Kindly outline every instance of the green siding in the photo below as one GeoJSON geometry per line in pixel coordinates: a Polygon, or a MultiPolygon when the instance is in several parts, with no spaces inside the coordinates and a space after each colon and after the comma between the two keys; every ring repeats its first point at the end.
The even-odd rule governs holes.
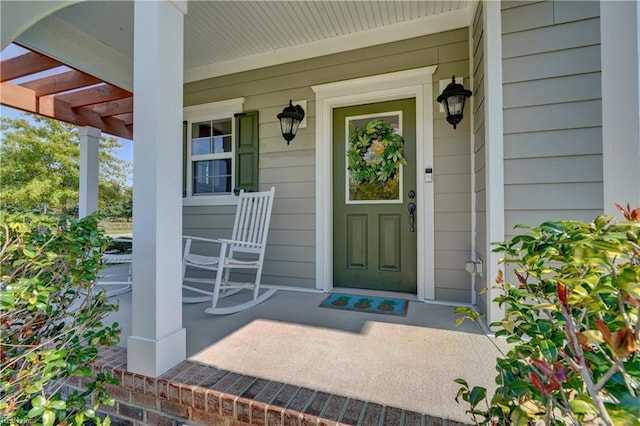
{"type": "Polygon", "coordinates": [[[579,2],[550,1],[539,3],[503,6],[502,14],[504,121],[505,232],[507,239],[515,234],[514,224],[525,223],[535,225],[544,220],[559,219],[590,220],[603,210],[602,128],[600,57],[599,2],[579,2]]]}
{"type": "MultiPolygon", "coordinates": [[[[244,110],[259,110],[259,159],[258,172],[260,189],[277,186],[268,244],[263,282],[270,284],[315,288],[315,95],[310,86],[433,65],[439,65],[433,79],[433,93],[438,94],[438,81],[454,75],[465,77],[465,84],[469,83],[468,28],[456,30],[345,52],[188,83],[184,89],[185,107],[240,97],[246,98],[244,110]],[[288,147],[282,136],[276,116],[290,100],[307,100],[306,115],[307,127],[299,129],[297,136],[288,147]]],[[[436,226],[442,226],[436,245],[436,269],[438,276],[457,276],[463,281],[455,283],[468,289],[446,291],[452,284],[448,281],[436,284],[439,299],[469,302],[469,274],[464,271],[464,262],[459,260],[468,257],[471,236],[469,225],[470,172],[469,167],[469,121],[467,117],[455,131],[447,124],[434,99],[434,156],[434,189],[440,202],[435,205],[436,226]],[[447,217],[453,214],[462,221],[458,231],[447,217]],[[462,243],[452,248],[446,242],[452,238],[462,243]]],[[[217,223],[217,216],[224,207],[184,207],[184,231],[194,235],[200,233],[211,236],[223,226],[217,223]],[[194,225],[205,210],[210,228],[194,225]]]]}

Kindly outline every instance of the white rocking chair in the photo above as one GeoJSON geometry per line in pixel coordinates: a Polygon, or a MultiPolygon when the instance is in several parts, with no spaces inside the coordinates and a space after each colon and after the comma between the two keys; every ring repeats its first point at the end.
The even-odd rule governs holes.
{"type": "Polygon", "coordinates": [[[246,193],[241,189],[231,239],[212,239],[189,236],[185,236],[183,263],[183,293],[197,293],[201,295],[190,297],[183,295],[183,303],[199,303],[211,300],[212,306],[204,311],[211,314],[231,314],[255,306],[273,295],[277,289],[269,289],[260,295],[260,284],[271,213],[275,191],[273,186],[269,191],[246,193]],[[244,289],[251,289],[254,297],[249,301],[231,306],[218,307],[219,299],[238,293],[244,289]],[[215,244],[220,246],[218,256],[208,256],[192,253],[193,242],[215,244]],[[255,282],[229,282],[231,269],[255,270],[255,282]],[[216,271],[215,279],[197,278],[187,278],[187,268],[202,269],[208,271],[216,271]],[[213,284],[213,291],[203,289],[185,283],[202,283],[213,284]]]}

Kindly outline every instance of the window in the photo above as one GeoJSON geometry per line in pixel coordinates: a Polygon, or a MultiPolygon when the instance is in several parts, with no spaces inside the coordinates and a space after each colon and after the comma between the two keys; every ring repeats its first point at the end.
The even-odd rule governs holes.
{"type": "Polygon", "coordinates": [[[197,122],[192,124],[190,144],[191,174],[190,173],[192,195],[197,196],[201,195],[224,194],[232,194],[233,168],[233,145],[232,118],[197,122]]]}
{"type": "Polygon", "coordinates": [[[236,198],[233,194],[241,188],[257,191],[258,126],[257,111],[244,113],[242,109],[245,99],[240,98],[226,101],[188,107],[184,108],[185,125],[183,153],[183,189],[185,205],[210,205],[235,204],[236,198]]]}

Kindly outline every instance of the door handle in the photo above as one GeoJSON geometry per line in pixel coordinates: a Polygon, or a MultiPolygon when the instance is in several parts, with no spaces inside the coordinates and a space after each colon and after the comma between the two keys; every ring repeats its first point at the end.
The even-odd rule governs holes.
{"type": "Polygon", "coordinates": [[[409,232],[414,233],[415,231],[415,218],[416,204],[412,202],[410,202],[407,206],[407,207],[409,214],[409,232]]]}

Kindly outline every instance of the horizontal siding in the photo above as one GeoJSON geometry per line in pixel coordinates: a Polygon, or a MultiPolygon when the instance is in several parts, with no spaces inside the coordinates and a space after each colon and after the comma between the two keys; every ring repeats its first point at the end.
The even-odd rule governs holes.
{"type": "Polygon", "coordinates": [[[505,0],[501,2],[501,9],[504,11],[513,8],[518,8],[531,4],[540,3],[540,0],[505,0]]]}
{"type": "Polygon", "coordinates": [[[462,290],[467,290],[466,299],[469,299],[470,282],[468,273],[463,270],[441,269],[436,272],[436,291],[439,289],[462,290]]]}
{"type": "Polygon", "coordinates": [[[504,134],[567,129],[583,128],[588,127],[600,127],[602,123],[602,112],[600,99],[591,101],[575,102],[559,104],[541,105],[507,109],[504,110],[504,134]]]}
{"type": "Polygon", "coordinates": [[[552,211],[557,209],[574,210],[584,209],[589,210],[602,209],[603,200],[602,187],[602,182],[589,182],[587,183],[564,183],[542,184],[509,184],[505,185],[505,199],[506,209],[511,214],[516,211],[529,209],[536,210],[548,210],[552,211]]]}
{"type": "Polygon", "coordinates": [[[470,178],[469,173],[465,171],[465,173],[453,174],[447,174],[441,178],[434,180],[434,191],[437,197],[440,194],[445,194],[468,193],[470,186],[470,178]]]}
{"type": "MultiPolygon", "coordinates": [[[[315,273],[315,95],[310,86],[315,85],[438,64],[433,80],[434,93],[438,92],[438,81],[454,75],[465,77],[465,86],[469,81],[469,62],[468,29],[462,29],[376,46],[194,82],[185,85],[184,100],[187,106],[240,97],[246,98],[244,110],[259,110],[259,176],[261,188],[277,187],[265,264],[264,283],[312,287],[315,273]],[[289,146],[282,139],[277,115],[290,100],[307,100],[306,116],[307,127],[300,130],[289,146]]],[[[469,119],[464,120],[455,132],[445,119],[434,99],[434,190],[436,195],[435,212],[437,234],[436,255],[436,271],[455,271],[469,279],[468,273],[464,272],[464,258],[458,252],[468,252],[471,239],[470,224],[470,174],[469,119]],[[452,253],[457,253],[456,257],[447,257],[452,253]]],[[[185,207],[184,221],[185,230],[210,235],[223,229],[231,210],[224,207],[185,207]]],[[[455,301],[460,299],[459,288],[455,286],[455,301]]],[[[447,289],[449,280],[440,288],[447,289]]]]}
{"type": "Polygon", "coordinates": [[[600,73],[590,73],[586,74],[565,76],[540,80],[533,80],[503,85],[504,108],[515,108],[529,106],[543,105],[592,100],[599,100],[601,97],[601,77],[600,73]],[[520,93],[526,93],[527,97],[521,97],[520,93]]]}
{"type": "Polygon", "coordinates": [[[507,237],[513,237],[515,224],[538,224],[544,220],[555,218],[581,220],[603,209],[602,178],[602,130],[599,13],[599,2],[579,2],[550,1],[512,6],[502,11],[503,27],[503,61],[505,216],[507,237]]]}
{"type": "Polygon", "coordinates": [[[435,226],[441,233],[448,232],[453,232],[457,233],[464,232],[471,232],[471,222],[470,224],[471,217],[469,212],[441,213],[436,213],[434,218],[435,226]]]}
{"type": "Polygon", "coordinates": [[[281,167],[287,167],[293,164],[300,166],[315,166],[315,150],[290,150],[290,151],[270,153],[266,153],[262,152],[260,156],[260,161],[259,165],[260,169],[267,169],[281,167]]]}
{"type": "Polygon", "coordinates": [[[547,26],[553,24],[554,16],[553,3],[548,1],[540,2],[522,5],[508,9],[503,9],[502,16],[502,33],[507,34],[519,32],[526,30],[547,26]]]}
{"type": "Polygon", "coordinates": [[[596,45],[600,43],[599,31],[600,25],[599,19],[591,19],[587,20],[567,23],[502,35],[502,41],[503,57],[504,59],[548,52],[566,50],[591,45],[596,45]]]}
{"type": "Polygon", "coordinates": [[[509,83],[571,75],[576,75],[587,73],[600,72],[601,66],[600,47],[597,45],[574,48],[570,50],[551,52],[508,59],[503,62],[503,83],[509,83]]]}
{"type": "Polygon", "coordinates": [[[524,158],[535,158],[601,154],[602,152],[602,134],[601,127],[589,128],[568,129],[545,131],[540,131],[533,133],[529,133],[509,134],[504,136],[505,151],[504,154],[505,159],[524,158]]]}
{"type": "Polygon", "coordinates": [[[305,198],[299,197],[301,198],[278,199],[274,204],[272,212],[273,216],[284,214],[315,214],[315,198],[311,197],[305,198]]]}
{"type": "Polygon", "coordinates": [[[436,262],[442,269],[455,270],[460,270],[459,265],[465,263],[469,258],[469,250],[440,250],[436,252],[436,262]]]}
{"type": "Polygon", "coordinates": [[[454,155],[469,155],[469,136],[462,134],[456,134],[451,136],[438,138],[438,142],[434,146],[434,156],[438,157],[454,155]]]}
{"type": "MultiPolygon", "coordinates": [[[[483,142],[483,144],[479,146],[477,151],[474,152],[474,172],[477,174],[484,173],[485,168],[486,164],[486,157],[485,150],[486,146],[483,142]]],[[[484,179],[481,181],[476,180],[476,189],[484,188],[485,183],[484,179]]]]}
{"type": "MultiPolygon", "coordinates": [[[[436,157],[437,163],[437,170],[434,166],[435,179],[440,174],[445,180],[447,175],[456,175],[465,174],[469,175],[470,171],[470,154],[468,152],[463,155],[444,155],[436,157]]],[[[466,184],[467,191],[469,188],[469,181],[466,184]]],[[[470,149],[467,146],[467,152],[470,149]]]]}
{"type": "MultiPolygon", "coordinates": [[[[435,292],[435,298],[438,300],[444,300],[453,302],[464,303],[469,303],[470,286],[464,289],[452,289],[448,288],[436,287],[435,292]]],[[[466,281],[469,281],[468,277],[466,281]]]]}
{"type": "Polygon", "coordinates": [[[435,231],[435,250],[469,250],[469,232],[465,231],[435,231]]]}
{"type": "Polygon", "coordinates": [[[596,18],[600,16],[600,1],[595,1],[584,0],[582,1],[573,1],[569,2],[563,1],[558,1],[554,2],[554,18],[556,23],[560,23],[574,21],[582,20],[590,18],[596,18]]]}
{"type": "MultiPolygon", "coordinates": [[[[456,290],[470,287],[470,276],[464,269],[465,263],[471,243],[471,198],[470,145],[469,140],[471,132],[469,114],[455,129],[446,121],[444,113],[439,112],[439,105],[434,103],[434,176],[433,180],[434,198],[434,226],[436,231],[435,242],[435,274],[436,300],[460,301],[462,299],[470,300],[470,291],[463,296],[456,290]],[[445,298],[454,293],[440,292],[437,289],[452,290],[456,293],[454,299],[445,298]]],[[[470,49],[466,39],[451,46],[452,50],[445,55],[450,59],[446,68],[439,65],[438,71],[448,76],[464,77],[464,86],[470,87],[468,54],[470,49]]],[[[434,78],[434,93],[439,93],[438,81],[434,78]]]]}
{"type": "Polygon", "coordinates": [[[468,191],[470,182],[466,182],[467,188],[467,192],[457,192],[451,193],[435,194],[435,203],[438,207],[439,212],[448,213],[455,213],[461,211],[467,215],[470,211],[471,205],[470,207],[471,201],[470,192],[468,191]]]}
{"type": "Polygon", "coordinates": [[[290,165],[288,166],[265,168],[261,168],[260,173],[260,182],[266,184],[286,183],[297,182],[313,182],[315,175],[315,166],[290,165]]]}
{"type": "Polygon", "coordinates": [[[600,155],[586,155],[582,156],[557,157],[535,158],[529,158],[505,160],[504,167],[504,174],[505,180],[511,184],[543,184],[566,183],[593,182],[600,182],[602,177],[602,160],[600,155]]]}

